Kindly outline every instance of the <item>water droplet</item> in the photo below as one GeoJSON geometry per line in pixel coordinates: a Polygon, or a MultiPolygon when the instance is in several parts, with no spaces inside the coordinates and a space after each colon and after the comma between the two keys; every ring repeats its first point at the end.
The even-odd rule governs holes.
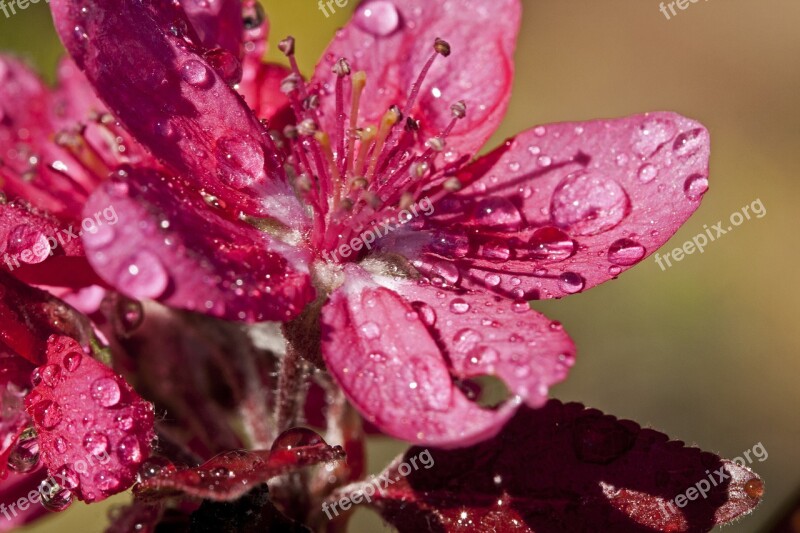
{"type": "Polygon", "coordinates": [[[71,491],[65,488],[60,488],[54,480],[46,479],[40,483],[39,491],[42,496],[41,502],[44,508],[52,512],[60,512],[65,510],[71,505],[73,497],[71,491]]]}
{"type": "Polygon", "coordinates": [[[657,177],[658,173],[658,168],[654,165],[648,163],[641,166],[638,172],[638,176],[639,180],[643,183],[648,183],[652,181],[657,177]]]}
{"type": "Polygon", "coordinates": [[[380,326],[374,322],[365,322],[360,328],[361,333],[368,339],[375,339],[379,337],[381,332],[380,326]]]}
{"type": "Polygon", "coordinates": [[[662,118],[648,118],[642,123],[638,129],[638,138],[634,144],[634,151],[638,154],[642,156],[648,157],[654,154],[663,144],[667,142],[674,136],[677,131],[677,127],[673,121],[662,118]]]}
{"type": "Polygon", "coordinates": [[[411,305],[417,312],[425,325],[430,327],[435,325],[437,318],[437,316],[433,308],[427,304],[423,302],[415,302],[411,305]]]}
{"type": "Polygon", "coordinates": [[[111,492],[118,488],[120,484],[119,478],[112,472],[103,470],[97,473],[94,477],[94,483],[102,492],[111,492]]]}
{"type": "Polygon", "coordinates": [[[391,1],[379,0],[364,5],[359,8],[354,17],[355,23],[365,31],[373,35],[381,37],[389,36],[397,30],[400,24],[400,16],[398,10],[391,1]]]}
{"type": "Polygon", "coordinates": [[[83,447],[88,453],[94,456],[100,456],[104,455],[108,452],[109,442],[107,436],[103,433],[99,431],[91,431],[86,433],[83,439],[83,447]]]}
{"type": "Polygon", "coordinates": [[[627,266],[632,265],[640,261],[644,257],[646,252],[645,247],[638,243],[629,239],[619,239],[612,244],[608,251],[608,260],[612,263],[618,265],[627,266]]]}
{"type": "Polygon", "coordinates": [[[530,305],[525,301],[516,301],[512,303],[512,310],[517,313],[526,313],[531,310],[530,305]]]}
{"type": "Polygon", "coordinates": [[[449,308],[452,312],[456,314],[464,314],[468,312],[470,308],[470,306],[464,299],[460,298],[456,298],[451,301],[449,308]]]}
{"type": "Polygon", "coordinates": [[[762,497],[764,493],[764,484],[760,479],[754,478],[746,482],[744,488],[745,491],[748,496],[753,499],[757,499],[762,497]]]}
{"type": "Polygon", "coordinates": [[[204,57],[208,63],[223,79],[227,84],[232,85],[239,83],[242,77],[242,66],[238,59],[225,49],[217,48],[204,53],[204,57]]]}
{"type": "Polygon", "coordinates": [[[616,277],[617,276],[621,273],[621,267],[616,266],[612,266],[608,268],[608,273],[612,276],[616,277]]]}
{"type": "Polygon", "coordinates": [[[90,389],[92,398],[99,404],[104,407],[111,407],[119,403],[121,397],[121,393],[118,383],[112,378],[99,378],[93,382],[90,389]]]}
{"type": "Polygon", "coordinates": [[[133,426],[133,418],[128,415],[118,415],[115,420],[117,427],[123,430],[130,430],[133,426]]]}
{"type": "Polygon", "coordinates": [[[73,468],[68,465],[64,465],[56,472],[55,480],[62,488],[71,490],[77,488],[79,484],[79,477],[73,468]]]}
{"type": "Polygon", "coordinates": [[[495,274],[487,274],[485,277],[485,281],[487,285],[487,286],[494,287],[498,286],[501,282],[501,278],[499,275],[495,274]]]}
{"type": "Polygon", "coordinates": [[[482,335],[478,332],[469,328],[465,328],[458,331],[453,337],[453,349],[457,352],[464,353],[468,353],[476,348],[476,347],[483,339],[482,335]]]}
{"type": "Polygon", "coordinates": [[[155,133],[163,138],[171,140],[177,138],[177,131],[168,119],[163,121],[155,123],[155,133]]]}
{"type": "Polygon", "coordinates": [[[63,359],[63,365],[68,372],[73,372],[79,367],[83,356],[80,352],[73,351],[66,354],[63,359]]]}
{"type": "Polygon", "coordinates": [[[536,126],[533,131],[535,135],[539,137],[543,137],[546,133],[546,128],[543,126],[536,126]]]}
{"type": "Polygon", "coordinates": [[[61,366],[53,364],[48,364],[41,368],[40,372],[42,381],[45,385],[51,388],[55,388],[58,384],[60,380],[62,373],[61,366]]]}
{"type": "Polygon", "coordinates": [[[525,256],[521,258],[540,260],[539,261],[557,262],[565,260],[572,256],[576,249],[576,242],[565,233],[559,229],[554,227],[544,227],[536,230],[528,243],[530,246],[530,250],[520,250],[525,256]]]}
{"type": "Polygon", "coordinates": [[[553,331],[561,331],[563,330],[563,326],[561,322],[557,321],[553,321],[549,324],[549,328],[553,331]]]}
{"type": "Polygon", "coordinates": [[[18,473],[26,473],[31,471],[36,467],[39,462],[39,457],[40,449],[38,439],[35,434],[20,438],[13,450],[8,457],[8,467],[18,473]]]}
{"type": "Polygon", "coordinates": [[[565,272],[559,276],[559,286],[565,293],[572,294],[582,291],[585,285],[585,280],[579,275],[573,272],[565,272]]]}
{"type": "Polygon", "coordinates": [[[35,422],[44,429],[54,429],[62,420],[62,412],[60,406],[56,403],[49,400],[43,400],[33,406],[32,411],[32,415],[35,422]]]}
{"type": "Polygon", "coordinates": [[[369,358],[373,361],[377,363],[383,363],[387,361],[387,359],[386,355],[380,352],[373,352],[369,354],[369,358]]]}
{"type": "Polygon", "coordinates": [[[684,185],[685,196],[691,200],[698,200],[707,192],[709,184],[707,177],[700,174],[694,174],[685,180],[684,185]]]}
{"type": "Polygon", "coordinates": [[[183,63],[181,67],[181,75],[184,81],[195,87],[204,88],[211,87],[215,79],[209,68],[205,64],[198,60],[194,59],[190,59],[183,63]]]}
{"type": "Polygon", "coordinates": [[[265,181],[265,158],[262,146],[257,142],[249,137],[223,137],[216,146],[216,155],[218,163],[218,175],[222,181],[234,188],[241,189],[251,186],[257,182],[265,181]]]}
{"type": "Polygon", "coordinates": [[[474,220],[477,225],[488,228],[516,229],[522,224],[522,217],[519,211],[510,200],[499,196],[492,196],[481,200],[475,205],[474,212],[474,220]]]}
{"type": "Polygon", "coordinates": [[[150,479],[158,475],[171,473],[176,471],[176,469],[172,462],[165,458],[160,456],[151,456],[140,466],[137,475],[137,479],[140,483],[145,480],[150,479]]]}
{"type": "Polygon", "coordinates": [[[141,251],[131,258],[127,265],[122,268],[117,278],[117,286],[123,289],[127,295],[139,299],[156,299],[165,292],[169,284],[169,277],[161,259],[149,251],[141,251]]]}
{"type": "Polygon", "coordinates": [[[324,440],[315,432],[309,429],[300,427],[296,427],[288,430],[279,435],[274,442],[271,448],[271,452],[280,451],[288,451],[301,447],[316,446],[324,443],[324,440]]]}
{"type": "Polygon", "coordinates": [[[223,467],[216,467],[209,472],[211,477],[221,479],[232,477],[233,472],[227,468],[223,467]]]}
{"type": "Polygon", "coordinates": [[[551,202],[551,215],[554,223],[576,235],[597,235],[617,226],[627,214],[630,206],[630,201],[624,189],[615,180],[587,172],[580,172],[564,178],[554,191],[551,202]]]}
{"type": "Polygon", "coordinates": [[[508,260],[511,255],[511,251],[508,246],[500,242],[490,242],[481,245],[479,249],[479,255],[488,260],[496,262],[503,262],[508,260]]]}
{"type": "Polygon", "coordinates": [[[676,138],[672,148],[677,156],[682,160],[686,160],[696,155],[704,145],[707,137],[706,131],[700,127],[692,130],[682,133],[676,138]]]}
{"type": "Polygon", "coordinates": [[[66,444],[65,440],[61,437],[57,437],[54,441],[54,446],[55,450],[59,453],[63,453],[65,452],[67,447],[66,444]]]}

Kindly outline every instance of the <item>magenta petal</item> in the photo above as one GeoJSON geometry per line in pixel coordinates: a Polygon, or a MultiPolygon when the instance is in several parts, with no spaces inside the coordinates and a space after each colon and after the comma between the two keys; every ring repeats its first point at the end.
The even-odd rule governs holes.
{"type": "MultiPolygon", "coordinates": [[[[85,209],[86,218],[113,209],[118,218],[117,224],[101,225],[96,233],[85,232],[83,237],[90,262],[103,279],[126,295],[136,299],[153,299],[168,305],[234,320],[258,321],[273,320],[284,321],[293,318],[314,296],[308,272],[308,253],[284,244],[244,223],[225,220],[212,210],[199,193],[190,190],[177,179],[169,180],[155,172],[130,170],[128,178],[110,180],[91,196],[85,209]]],[[[206,196],[208,204],[218,205],[218,199],[206,196]]]]}
{"type": "Polygon", "coordinates": [[[38,369],[41,379],[25,400],[27,410],[33,420],[41,450],[41,457],[51,476],[57,479],[58,484],[86,502],[95,502],[127,489],[133,484],[139,467],[149,455],[152,440],[154,419],[153,406],[142,399],[123,378],[101,363],[84,353],[80,345],[71,338],[54,335],[48,340],[46,364],[38,369]]]}
{"type": "Polygon", "coordinates": [[[646,531],[703,532],[752,512],[759,502],[760,478],[748,469],[678,441],[670,441],[666,435],[576,404],[565,404],[552,400],[539,410],[522,408],[497,437],[471,448],[449,451],[412,448],[382,473],[394,481],[371,502],[400,532],[437,531],[599,532],[642,533],[646,531]],[[681,494],[682,508],[670,502],[681,494]],[[697,486],[707,490],[700,498],[697,486]]]}
{"type": "Polygon", "coordinates": [[[646,258],[664,244],[698,207],[708,182],[709,135],[700,123],[671,113],[654,113],[621,119],[547,125],[528,130],[460,173],[465,189],[438,202],[435,215],[426,220],[432,238],[427,246],[403,252],[420,262],[420,269],[427,273],[448,268],[465,287],[482,287],[507,297],[530,299],[557,298],[582,291],[609,280],[646,258]]]}
{"type": "MultiPolygon", "coordinates": [[[[314,80],[322,84],[330,91],[335,86],[335,76],[331,70],[334,62],[343,57],[350,61],[353,72],[363,70],[368,74],[367,87],[361,102],[360,125],[377,124],[390,106],[395,104],[404,107],[413,84],[432,53],[435,39],[440,38],[448,42],[452,52],[449,57],[438,57],[426,78],[411,114],[421,122],[421,135],[425,139],[439,135],[452,120],[450,105],[462,99],[467,104],[467,117],[461,120],[447,140],[449,147],[462,155],[473,156],[500,124],[509,100],[514,69],[512,60],[521,16],[520,0],[458,0],[445,2],[425,0],[411,0],[400,2],[372,0],[361,3],[349,24],[334,38],[316,69],[314,80]]],[[[322,110],[327,131],[336,131],[333,126],[335,98],[322,98],[322,110]]]]}
{"type": "Polygon", "coordinates": [[[422,317],[397,293],[374,283],[365,272],[356,267],[348,267],[344,285],[334,292],[322,312],[322,353],[328,368],[356,408],[372,423],[391,436],[416,443],[450,447],[465,446],[492,437],[513,413],[519,402],[509,401],[496,410],[483,409],[469,400],[454,385],[443,353],[428,331],[422,317]]]}
{"type": "Polygon", "coordinates": [[[104,101],[132,134],[156,156],[176,172],[220,199],[233,210],[241,210],[250,214],[274,217],[297,228],[304,224],[305,215],[287,182],[269,135],[238,94],[228,86],[225,79],[242,70],[237,59],[222,49],[204,52],[199,43],[192,42],[183,12],[170,3],[146,4],[119,0],[81,2],[54,0],[52,6],[57,28],[65,45],[104,101]]]}
{"type": "Polygon", "coordinates": [[[548,387],[565,379],[569,369],[575,362],[575,346],[560,324],[534,311],[525,301],[511,302],[487,294],[448,292],[425,283],[411,282],[394,288],[414,308],[447,355],[457,376],[463,378],[491,375],[499,376],[512,392],[522,398],[532,407],[540,406],[547,400],[548,387]]]}

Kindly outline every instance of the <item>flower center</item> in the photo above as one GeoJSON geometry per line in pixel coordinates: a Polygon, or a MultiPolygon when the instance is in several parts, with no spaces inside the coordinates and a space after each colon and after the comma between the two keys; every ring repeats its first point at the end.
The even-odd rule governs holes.
{"type": "MultiPolygon", "coordinates": [[[[425,79],[438,56],[450,56],[450,45],[442,39],[435,39],[433,50],[407,94],[403,107],[391,105],[377,124],[365,124],[360,121],[359,113],[368,75],[362,71],[353,73],[347,58],[341,58],[334,63],[333,71],[336,75],[334,131],[322,131],[319,113],[320,96],[309,87],[300,74],[294,54],[295,40],[289,37],[280,43],[279,48],[289,59],[293,72],[283,80],[281,89],[288,97],[297,120],[296,125],[288,126],[283,132],[287,142],[289,175],[301,200],[311,208],[315,220],[310,238],[312,246],[324,260],[336,263],[355,261],[364,257],[373,247],[357,245],[353,253],[337,253],[369,232],[380,235],[375,229],[397,223],[399,216],[419,201],[431,180],[426,179],[437,173],[433,168],[434,158],[446,147],[446,140],[459,120],[466,116],[466,105],[462,100],[451,106],[452,119],[446,128],[424,142],[424,148],[415,150],[419,142],[420,122],[411,116],[425,79]],[[348,85],[350,94],[348,104],[345,97],[348,85]]],[[[446,192],[457,189],[451,179],[442,190],[446,192]]]]}

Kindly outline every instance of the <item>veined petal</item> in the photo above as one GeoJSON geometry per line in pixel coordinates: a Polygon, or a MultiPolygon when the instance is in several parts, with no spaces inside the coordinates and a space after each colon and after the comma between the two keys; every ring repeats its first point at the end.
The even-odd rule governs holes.
{"type": "Polygon", "coordinates": [[[168,2],[143,3],[126,0],[75,2],[71,0],[56,0],[51,3],[57,30],[78,66],[83,69],[100,97],[133,135],[172,170],[223,201],[230,209],[260,216],[270,216],[294,227],[305,225],[305,214],[289,185],[268,133],[241,98],[228,84],[238,82],[242,72],[239,60],[224,49],[206,50],[194,33],[180,8],[168,2]]]}
{"type": "Polygon", "coordinates": [[[416,443],[448,447],[466,446],[494,436],[518,407],[518,401],[508,401],[496,410],[484,409],[469,400],[453,383],[444,355],[416,310],[396,292],[376,284],[362,269],[352,266],[347,268],[344,285],[334,292],[322,310],[322,353],[328,368],[350,400],[365,417],[388,435],[416,443]]]}
{"type": "Polygon", "coordinates": [[[181,4],[189,20],[197,34],[204,48],[211,49],[219,48],[225,50],[235,57],[239,57],[242,51],[243,24],[242,19],[242,2],[238,0],[222,0],[210,2],[206,0],[184,0],[181,4]]]}
{"type": "Polygon", "coordinates": [[[575,359],[575,346],[560,324],[531,309],[526,301],[512,302],[483,293],[442,290],[424,280],[420,282],[393,283],[395,291],[411,304],[451,363],[453,372],[459,379],[491,375],[501,378],[512,392],[522,398],[530,407],[540,407],[546,400],[549,386],[564,380],[575,359]]]}
{"type": "MultiPolygon", "coordinates": [[[[359,125],[377,125],[389,107],[396,104],[404,108],[413,85],[432,53],[435,40],[440,37],[450,44],[451,56],[437,58],[426,77],[411,115],[421,122],[421,134],[425,139],[439,135],[452,120],[450,105],[463,99],[468,109],[466,117],[458,123],[447,141],[449,148],[463,156],[472,156],[481,148],[500,123],[509,101],[514,68],[512,59],[521,17],[520,0],[458,0],[443,2],[424,0],[393,1],[369,0],[361,3],[349,24],[334,37],[316,70],[314,78],[330,95],[336,83],[332,68],[340,58],[347,58],[354,72],[361,70],[367,72],[367,86],[361,101],[359,125]]],[[[322,112],[327,131],[335,131],[335,99],[322,98],[322,112]]]]}
{"type": "Polygon", "coordinates": [[[459,176],[464,189],[437,202],[434,215],[425,219],[428,243],[396,241],[396,249],[414,261],[423,273],[450,272],[446,280],[470,288],[482,287],[504,296],[525,300],[555,298],[577,293],[616,277],[660,248],[699,206],[708,185],[709,134],[699,122],[670,113],[653,113],[621,119],[547,125],[528,130],[467,168],[459,176]]]}
{"type": "Polygon", "coordinates": [[[287,245],[243,222],[228,221],[217,214],[211,206],[218,206],[222,200],[192,191],[178,179],[169,179],[154,171],[130,169],[126,178],[115,178],[107,182],[91,196],[85,209],[86,217],[112,209],[117,217],[116,223],[101,225],[95,233],[84,233],[83,237],[89,260],[100,276],[119,291],[135,299],[153,299],[168,305],[229,319],[255,322],[269,320],[286,321],[296,316],[315,294],[309,278],[307,251],[287,245]]]}

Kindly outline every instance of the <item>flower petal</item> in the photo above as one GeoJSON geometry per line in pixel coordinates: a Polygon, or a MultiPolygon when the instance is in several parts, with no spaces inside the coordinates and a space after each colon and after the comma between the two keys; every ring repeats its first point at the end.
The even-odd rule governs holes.
{"type": "Polygon", "coordinates": [[[184,0],[181,4],[192,26],[197,33],[203,47],[210,50],[217,48],[223,49],[235,57],[239,57],[242,51],[242,40],[244,28],[242,18],[242,4],[240,0],[223,0],[211,2],[204,0],[184,0]]]}
{"type": "Polygon", "coordinates": [[[99,501],[130,487],[135,480],[138,468],[149,455],[153,433],[154,418],[152,405],[141,398],[123,379],[109,368],[84,353],[79,344],[70,337],[52,335],[48,341],[46,365],[38,369],[41,379],[26,399],[26,408],[33,420],[40,446],[42,460],[59,485],[86,502],[99,501]]]}
{"type": "Polygon", "coordinates": [[[708,132],[698,122],[670,113],[654,113],[621,119],[547,125],[527,131],[464,170],[459,176],[465,189],[438,202],[434,216],[425,219],[429,240],[425,245],[397,240],[397,250],[412,259],[424,273],[451,272],[445,279],[465,287],[482,287],[507,297],[530,300],[561,297],[581,291],[614,278],[660,248],[696,210],[707,187],[709,149],[708,132]]]}
{"type": "MultiPolygon", "coordinates": [[[[83,239],[90,262],[101,277],[121,292],[134,299],[151,299],[172,306],[234,320],[259,321],[271,320],[284,321],[295,317],[314,296],[310,281],[307,253],[284,244],[244,222],[231,222],[218,216],[200,195],[176,179],[169,180],[156,172],[130,169],[126,178],[115,178],[107,182],[91,196],[85,209],[86,217],[112,209],[118,218],[116,225],[101,225],[96,233],[84,232],[83,239]]],[[[220,201],[207,195],[207,202],[217,206],[220,201]]]]}
{"type": "MultiPolygon", "coordinates": [[[[382,473],[397,482],[378,492],[372,503],[400,531],[487,531],[612,531],[621,533],[651,531],[704,532],[751,512],[759,504],[761,480],[748,469],[678,441],[669,441],[666,435],[576,404],[563,404],[553,399],[538,411],[523,407],[496,438],[470,448],[450,451],[411,449],[382,473]],[[680,508],[670,501],[680,496],[684,503],[680,508]]],[[[357,493],[359,485],[347,487],[357,493]]]]}
{"type": "Polygon", "coordinates": [[[414,308],[397,293],[373,282],[366,273],[355,266],[347,267],[344,285],[335,291],[322,311],[322,353],[328,368],[355,407],[371,422],[388,435],[408,441],[446,447],[465,446],[492,437],[510,417],[518,405],[518,401],[509,401],[496,410],[483,409],[471,401],[454,386],[444,355],[414,308]]]}
{"type": "MultiPolygon", "coordinates": [[[[20,499],[29,499],[29,494],[33,491],[37,491],[41,482],[46,478],[46,470],[42,467],[34,471],[26,474],[19,474],[13,473],[7,478],[0,481],[0,501],[9,503],[18,501],[20,499]]],[[[0,523],[0,532],[17,531],[21,527],[47,515],[48,511],[40,504],[33,502],[24,509],[18,509],[16,513],[10,512],[0,523]]]]}
{"type": "Polygon", "coordinates": [[[0,352],[0,479],[5,479],[8,474],[9,468],[8,459],[24,429],[30,424],[30,418],[24,409],[23,399],[31,385],[30,377],[35,366],[25,359],[15,354],[0,352]]]}
{"type": "MultiPolygon", "coordinates": [[[[438,136],[452,120],[450,105],[464,99],[468,109],[466,118],[458,123],[447,141],[452,150],[470,157],[481,148],[498,126],[505,113],[510,96],[513,74],[513,57],[521,16],[520,0],[458,0],[446,2],[369,0],[361,3],[350,23],[336,35],[316,69],[314,79],[330,93],[337,82],[331,68],[339,58],[348,58],[353,72],[364,70],[368,75],[367,87],[361,100],[359,125],[377,124],[391,105],[405,106],[412,87],[432,52],[435,39],[442,38],[450,44],[452,52],[448,58],[438,57],[427,75],[416,104],[411,113],[421,124],[422,138],[438,136]]],[[[336,116],[333,98],[322,98],[322,109],[326,131],[333,132],[336,116]]]]}
{"type": "Polygon", "coordinates": [[[564,380],[575,359],[575,346],[560,324],[531,309],[526,301],[510,302],[487,294],[449,291],[438,288],[423,280],[422,282],[396,283],[394,288],[417,312],[451,363],[454,374],[460,378],[469,378],[487,375],[499,376],[513,393],[521,397],[532,407],[538,407],[545,403],[549,386],[564,380]]]}
{"type": "Polygon", "coordinates": [[[222,49],[206,50],[193,37],[183,12],[173,3],[145,4],[120,0],[79,2],[71,0],[55,0],[51,3],[56,25],[62,39],[78,65],[84,71],[100,97],[133,135],[155,155],[174,171],[220,199],[234,212],[239,211],[254,215],[271,216],[296,227],[305,224],[305,214],[289,185],[269,135],[239,95],[229,87],[226,81],[237,82],[241,69],[238,59],[222,49]]]}

